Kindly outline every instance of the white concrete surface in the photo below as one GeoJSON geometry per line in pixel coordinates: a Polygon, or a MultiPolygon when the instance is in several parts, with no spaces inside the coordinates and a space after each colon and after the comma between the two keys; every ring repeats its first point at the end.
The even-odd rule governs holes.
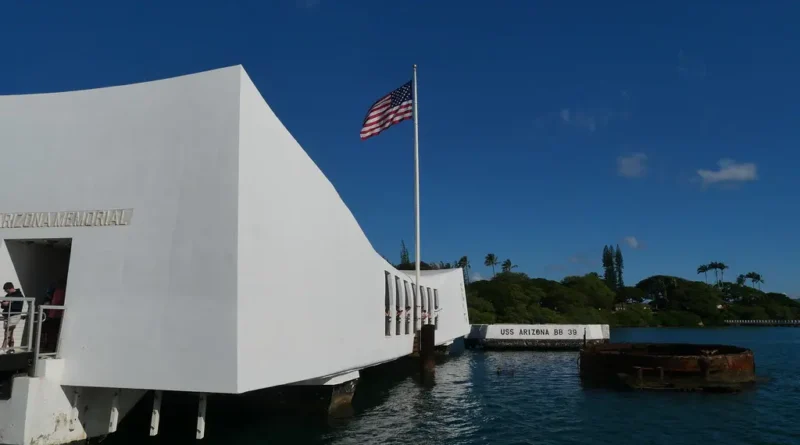
{"type": "Polygon", "coordinates": [[[141,398],[146,392],[139,390],[120,390],[105,388],[79,388],[63,387],[53,380],[47,378],[23,377],[14,378],[11,400],[0,402],[0,443],[10,445],[48,445],[63,444],[108,434],[113,396],[118,393],[118,411],[121,419],[141,398]],[[73,406],[75,399],[79,402],[77,406],[73,406]]]}
{"type": "MultiPolygon", "coordinates": [[[[12,168],[4,170],[4,182],[15,186],[0,188],[0,240],[70,238],[71,244],[61,347],[64,386],[172,390],[217,393],[237,393],[325,376],[339,375],[411,353],[414,331],[385,335],[385,275],[397,280],[404,304],[406,282],[413,283],[413,273],[397,272],[377,254],[330,182],[278,120],[240,65],[166,80],[76,92],[0,97],[0,155],[12,168]]],[[[440,304],[437,344],[444,343],[469,332],[461,269],[423,273],[423,285],[439,292],[440,304]]],[[[19,281],[30,274],[18,266],[26,255],[42,255],[31,250],[16,253],[0,242],[0,281],[19,281]]],[[[26,296],[38,298],[43,287],[35,278],[30,290],[22,286],[26,296]]],[[[398,292],[392,287],[392,303],[398,292]]]]}

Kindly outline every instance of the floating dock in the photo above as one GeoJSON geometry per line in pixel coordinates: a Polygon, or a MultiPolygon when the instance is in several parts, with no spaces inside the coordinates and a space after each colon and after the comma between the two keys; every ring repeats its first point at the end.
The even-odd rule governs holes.
{"type": "Polygon", "coordinates": [[[743,389],[756,382],[754,354],[751,350],[735,346],[723,345],[624,343],[602,345],[592,345],[580,351],[580,376],[583,381],[590,384],[604,385],[635,389],[731,392],[743,389]]]}
{"type": "Polygon", "coordinates": [[[505,324],[484,324],[480,325],[472,325],[470,332],[465,340],[465,347],[473,349],[498,350],[578,350],[585,345],[591,345],[608,343],[610,339],[610,330],[609,325],[601,324],[545,324],[527,325],[505,324]]]}

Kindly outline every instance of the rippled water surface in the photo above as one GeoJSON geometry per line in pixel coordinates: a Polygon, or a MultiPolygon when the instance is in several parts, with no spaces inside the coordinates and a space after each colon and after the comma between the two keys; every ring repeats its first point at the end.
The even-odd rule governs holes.
{"type": "MultiPolygon", "coordinates": [[[[362,379],[357,390],[352,417],[335,421],[306,417],[275,418],[217,413],[213,419],[210,406],[207,438],[204,442],[211,445],[292,444],[373,444],[406,443],[429,444],[644,444],[800,444],[800,328],[730,328],[722,329],[612,329],[612,341],[634,341],[720,343],[744,346],[754,349],[758,375],[768,379],[753,390],[737,394],[714,394],[627,392],[582,388],[577,373],[577,352],[466,352],[438,366],[434,385],[422,385],[413,377],[403,373],[387,373],[362,379]],[[497,367],[514,372],[497,375],[497,367]]],[[[165,418],[164,434],[155,440],[159,443],[195,443],[191,431],[178,432],[167,427],[165,418]]],[[[122,431],[105,444],[155,443],[152,439],[122,431]]]]}

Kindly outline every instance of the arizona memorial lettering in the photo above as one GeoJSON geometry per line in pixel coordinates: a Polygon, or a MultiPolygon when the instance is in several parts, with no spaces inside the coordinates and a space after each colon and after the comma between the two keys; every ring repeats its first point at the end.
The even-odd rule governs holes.
{"type": "MultiPolygon", "coordinates": [[[[547,336],[551,335],[551,329],[547,328],[538,329],[530,328],[522,328],[517,330],[517,335],[522,336],[547,336]]],[[[557,336],[565,335],[574,336],[579,332],[573,328],[564,330],[566,329],[552,328],[552,335],[557,336]]],[[[501,329],[500,332],[501,336],[511,336],[515,335],[515,328],[508,328],[506,329],[501,329]]]]}
{"type": "Polygon", "coordinates": [[[610,338],[609,325],[591,324],[533,324],[529,325],[519,324],[492,324],[490,325],[472,325],[470,333],[467,337],[465,346],[469,348],[481,348],[489,350],[518,349],[573,349],[577,350],[588,344],[607,343],[610,338]]]}
{"type": "Polygon", "coordinates": [[[25,228],[83,227],[126,226],[130,224],[133,214],[133,209],[110,209],[106,210],[71,211],[53,212],[0,213],[0,229],[25,228]]]}

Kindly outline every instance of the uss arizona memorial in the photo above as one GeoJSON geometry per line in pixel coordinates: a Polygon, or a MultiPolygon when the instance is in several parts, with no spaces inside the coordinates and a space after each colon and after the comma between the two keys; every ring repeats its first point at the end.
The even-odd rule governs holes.
{"type": "MultiPolygon", "coordinates": [[[[27,344],[0,359],[0,378],[9,389],[0,393],[0,444],[61,443],[108,434],[149,390],[198,393],[200,438],[207,393],[238,394],[283,385],[343,385],[356,380],[361,369],[411,354],[416,334],[424,324],[436,325],[436,345],[448,344],[470,332],[462,270],[423,271],[419,293],[413,275],[395,269],[376,252],[330,182],[277,118],[240,65],[191,75],[138,84],[64,93],[0,96],[0,149],[5,166],[0,198],[0,281],[12,281],[25,292],[27,318],[15,331],[28,337],[27,344]],[[34,301],[41,303],[50,283],[67,279],[58,352],[46,357],[30,345],[37,342],[34,301]],[[5,366],[11,356],[29,354],[28,370],[5,366]]],[[[157,405],[152,419],[158,431],[157,405]]]]}

